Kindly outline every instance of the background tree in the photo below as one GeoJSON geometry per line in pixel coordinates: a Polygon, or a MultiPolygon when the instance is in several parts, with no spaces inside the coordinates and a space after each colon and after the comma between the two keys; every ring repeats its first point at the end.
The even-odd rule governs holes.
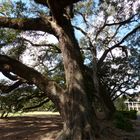
{"type": "Polygon", "coordinates": [[[139,13],[138,15],[139,7],[139,3],[136,1],[120,1],[118,5],[118,1],[109,1],[111,2],[106,1],[102,2],[98,5],[98,4],[93,8],[92,2],[91,3],[87,6],[89,7],[87,11],[92,11],[94,8],[94,12],[87,12],[93,14],[88,15],[86,11],[84,15],[83,13],[78,11],[77,12],[82,18],[82,23],[85,23],[85,29],[76,26],[75,29],[81,32],[84,36],[81,42],[86,56],[86,60],[93,69],[93,78],[94,84],[96,88],[96,92],[103,93],[101,95],[102,103],[107,116],[111,116],[112,112],[114,112],[114,107],[110,109],[111,103],[112,105],[111,101],[107,100],[108,98],[105,93],[109,94],[109,95],[113,101],[122,94],[130,93],[126,91],[131,89],[136,90],[139,86],[139,78],[138,80],[139,75],[136,71],[136,68],[132,67],[130,60],[131,57],[134,57],[131,50],[135,47],[139,48],[138,41],[136,35],[139,31],[139,13]],[[131,42],[134,38],[135,45],[131,42]],[[91,62],[91,56],[94,59],[91,62]],[[105,87],[107,88],[102,88],[102,86],[105,87]],[[132,29],[130,32],[130,28],[132,29]]]}
{"type": "Polygon", "coordinates": [[[122,96],[118,98],[117,99],[115,102],[116,109],[120,111],[124,111],[128,110],[128,109],[125,103],[123,102],[127,99],[123,96],[122,96]]]}

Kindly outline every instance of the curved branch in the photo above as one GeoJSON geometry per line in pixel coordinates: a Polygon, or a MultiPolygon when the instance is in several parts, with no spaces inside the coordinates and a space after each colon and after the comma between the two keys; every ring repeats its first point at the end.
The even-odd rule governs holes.
{"type": "Polygon", "coordinates": [[[34,84],[44,92],[44,94],[46,94],[48,98],[50,98],[53,102],[58,104],[59,102],[60,104],[60,98],[62,94],[63,96],[64,90],[62,88],[53,81],[51,81],[47,78],[45,77],[40,73],[32,68],[29,67],[23,64],[17,60],[15,60],[9,57],[4,55],[0,55],[0,71],[4,70],[2,69],[6,69],[6,70],[15,74],[26,80],[30,83],[34,84]]]}
{"type": "Polygon", "coordinates": [[[0,90],[4,93],[8,93],[19,87],[22,83],[23,85],[23,82],[19,80],[20,81],[18,81],[13,84],[9,86],[8,85],[4,85],[0,84],[0,90]]]}
{"type": "Polygon", "coordinates": [[[138,26],[131,31],[122,38],[121,41],[116,44],[110,48],[106,50],[105,50],[103,54],[98,62],[98,67],[100,67],[105,59],[108,53],[112,50],[118,47],[122,48],[123,50],[126,49],[123,45],[122,47],[121,44],[130,36],[135,33],[140,29],[140,25],[138,26]]]}
{"type": "Polygon", "coordinates": [[[87,32],[85,31],[81,28],[77,26],[73,26],[76,30],[80,31],[83,35],[87,36],[87,32]]]}
{"type": "Polygon", "coordinates": [[[78,11],[74,11],[81,16],[83,20],[87,27],[89,27],[88,22],[86,18],[86,15],[78,11]]]}
{"type": "Polygon", "coordinates": [[[129,23],[132,22],[137,21],[134,19],[135,20],[131,20],[137,15],[139,14],[135,14],[133,15],[127,19],[123,21],[111,23],[108,23],[103,26],[107,26],[118,25],[124,25],[129,23]]]}
{"type": "Polygon", "coordinates": [[[125,25],[132,22],[137,21],[135,20],[131,20],[138,14],[135,14],[133,15],[127,19],[123,21],[111,23],[106,23],[107,21],[107,19],[105,19],[103,26],[97,31],[95,39],[96,40],[99,35],[104,28],[108,26],[112,26],[119,25],[120,26],[125,25]]]}
{"type": "Polygon", "coordinates": [[[15,75],[13,75],[6,71],[2,71],[2,74],[11,80],[15,81],[19,79],[19,77],[15,75]]]}
{"type": "Polygon", "coordinates": [[[47,99],[43,101],[36,105],[24,108],[23,107],[23,111],[28,111],[26,110],[34,109],[40,107],[44,104],[50,101],[50,99],[47,99]]]}

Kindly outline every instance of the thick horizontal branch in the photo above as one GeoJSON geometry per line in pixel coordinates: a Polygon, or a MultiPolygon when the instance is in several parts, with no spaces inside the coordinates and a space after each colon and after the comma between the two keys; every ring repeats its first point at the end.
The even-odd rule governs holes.
{"type": "Polygon", "coordinates": [[[45,17],[35,18],[11,18],[0,16],[0,27],[7,28],[11,28],[20,30],[29,31],[27,30],[42,31],[47,32],[51,34],[55,34],[54,33],[48,20],[46,16],[45,17]]]}
{"type": "Polygon", "coordinates": [[[3,71],[4,70],[8,72],[11,72],[27,80],[28,81],[35,83],[34,75],[35,76],[40,76],[40,73],[29,67],[28,67],[20,62],[16,60],[4,55],[0,55],[0,71],[3,71]],[[32,75],[29,75],[30,74],[32,75]]]}

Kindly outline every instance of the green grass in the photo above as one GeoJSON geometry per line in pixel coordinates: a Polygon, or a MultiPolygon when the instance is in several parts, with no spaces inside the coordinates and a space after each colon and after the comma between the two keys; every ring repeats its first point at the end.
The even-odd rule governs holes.
{"type": "MultiPolygon", "coordinates": [[[[29,112],[23,113],[19,112],[15,113],[10,113],[9,112],[8,117],[21,116],[30,116],[43,115],[60,115],[59,112],[49,112],[39,111],[35,111],[33,112],[29,112]]],[[[1,112],[0,114],[1,116],[1,112]]]]}

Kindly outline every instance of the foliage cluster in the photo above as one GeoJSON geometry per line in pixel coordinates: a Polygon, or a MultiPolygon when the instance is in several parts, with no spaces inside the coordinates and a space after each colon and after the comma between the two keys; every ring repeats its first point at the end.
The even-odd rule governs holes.
{"type": "Polygon", "coordinates": [[[128,109],[125,103],[124,103],[126,99],[126,97],[125,99],[123,95],[122,97],[117,98],[114,103],[116,108],[116,110],[120,111],[124,112],[122,111],[127,111],[128,109]]]}
{"type": "Polygon", "coordinates": [[[126,118],[129,116],[123,114],[125,113],[122,112],[116,112],[114,115],[114,126],[117,128],[124,130],[128,132],[132,132],[134,130],[132,122],[131,123],[130,119],[126,118]]]}
{"type": "Polygon", "coordinates": [[[135,120],[137,119],[137,111],[135,110],[132,110],[128,111],[118,111],[118,113],[123,115],[124,117],[128,119],[135,120]]]}

